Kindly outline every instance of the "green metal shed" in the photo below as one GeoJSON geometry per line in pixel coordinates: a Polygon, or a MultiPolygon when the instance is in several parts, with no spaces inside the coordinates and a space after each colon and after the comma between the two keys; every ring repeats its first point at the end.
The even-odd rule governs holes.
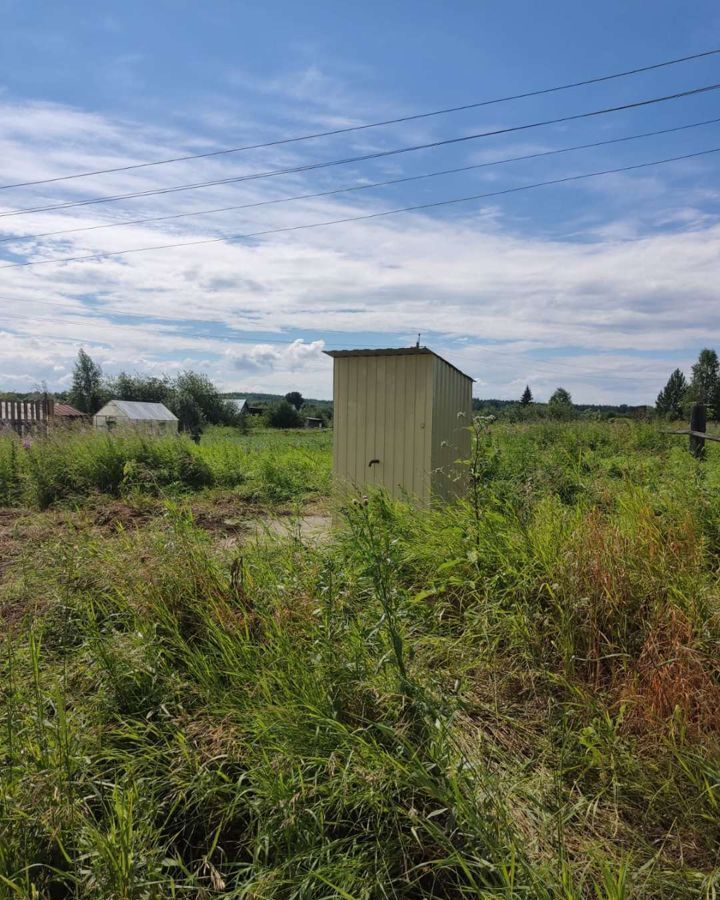
{"type": "Polygon", "coordinates": [[[472,378],[426,347],[367,349],[325,351],[334,359],[334,442],[333,465],[337,485],[357,489],[370,485],[384,487],[393,496],[408,495],[424,503],[432,498],[447,499],[464,492],[467,467],[457,463],[458,459],[468,459],[471,450],[472,378]]]}

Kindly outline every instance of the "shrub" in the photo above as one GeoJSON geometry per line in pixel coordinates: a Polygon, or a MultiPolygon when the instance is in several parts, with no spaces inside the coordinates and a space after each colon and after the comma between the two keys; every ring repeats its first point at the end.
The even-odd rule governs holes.
{"type": "Polygon", "coordinates": [[[269,427],[276,428],[298,428],[303,426],[303,418],[297,409],[287,401],[283,400],[269,410],[267,417],[267,423],[269,427]]]}

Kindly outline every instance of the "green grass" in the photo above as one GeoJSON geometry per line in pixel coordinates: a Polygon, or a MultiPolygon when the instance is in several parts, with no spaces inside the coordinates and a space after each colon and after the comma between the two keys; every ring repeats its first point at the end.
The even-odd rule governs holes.
{"type": "MultiPolygon", "coordinates": [[[[31,530],[49,514],[30,515],[22,550],[0,584],[0,609],[10,623],[3,638],[0,726],[0,897],[449,898],[712,898],[720,889],[720,502],[720,457],[710,447],[705,465],[692,460],[681,442],[640,424],[506,426],[480,435],[478,501],[419,512],[376,495],[351,502],[327,541],[267,538],[228,549],[195,525],[182,496],[166,500],[162,514],[142,529],[99,531],[78,516],[73,528],[31,530]]],[[[266,446],[214,436],[196,450],[211,472],[248,471],[242,490],[266,490],[305,453],[309,475],[328,470],[325,436],[259,436],[266,446]]]]}
{"type": "Polygon", "coordinates": [[[26,446],[14,437],[0,437],[0,503],[7,505],[28,505],[44,509],[61,502],[74,502],[98,494],[172,496],[214,486],[237,489],[242,496],[270,502],[328,493],[329,489],[331,434],[311,432],[254,432],[245,436],[233,429],[210,428],[199,446],[181,436],[157,438],[132,433],[109,436],[90,431],[74,432],[59,431],[26,446]]]}

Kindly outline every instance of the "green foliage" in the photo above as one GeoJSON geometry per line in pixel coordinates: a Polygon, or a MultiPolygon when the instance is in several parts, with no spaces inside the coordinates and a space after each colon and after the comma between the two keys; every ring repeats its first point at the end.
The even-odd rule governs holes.
{"type": "Polygon", "coordinates": [[[303,426],[303,419],[297,409],[286,400],[283,400],[268,411],[267,418],[267,423],[270,428],[298,428],[303,426]]]}
{"type": "Polygon", "coordinates": [[[0,440],[0,506],[12,506],[19,502],[22,496],[23,490],[20,459],[23,451],[20,440],[13,435],[9,435],[0,440]]]}
{"type": "Polygon", "coordinates": [[[533,395],[528,384],[526,386],[521,397],[520,402],[522,406],[527,406],[532,403],[533,399],[533,395]]]}
{"type": "Polygon", "coordinates": [[[720,364],[716,351],[706,348],[701,351],[697,362],[692,368],[692,375],[688,395],[691,400],[705,403],[711,416],[715,418],[720,418],[720,364]]]}
{"type": "Polygon", "coordinates": [[[177,417],[181,430],[198,437],[207,425],[239,425],[241,418],[236,408],[223,397],[207,376],[191,371],[184,371],[172,380],[168,376],[156,377],[123,373],[106,381],[105,390],[108,395],[116,399],[164,403],[177,417]]]}
{"type": "MultiPolygon", "coordinates": [[[[168,502],[146,528],[98,530],[63,510],[63,529],[52,531],[47,513],[26,524],[0,586],[0,610],[8,624],[0,640],[0,896],[158,898],[183,896],[245,898],[484,898],[706,900],[717,892],[720,809],[720,609],[716,580],[720,554],[720,455],[711,452],[703,465],[651,424],[623,421],[478,426],[471,500],[422,511],[374,492],[337,511],[336,527],[317,541],[297,530],[228,546],[203,530],[181,501],[168,502]]],[[[171,441],[208,465],[216,482],[243,471],[241,490],[283,488],[301,465],[320,493],[328,491],[329,436],[319,433],[238,435],[230,428],[209,430],[198,447],[182,439],[171,441]]]]}
{"type": "Polygon", "coordinates": [[[286,394],[284,399],[290,404],[297,410],[299,411],[305,403],[304,399],[301,393],[297,391],[293,391],[286,394]]]}
{"type": "Polygon", "coordinates": [[[660,414],[673,419],[681,418],[688,393],[688,386],[684,375],[680,369],[675,369],[668,380],[667,384],[658,395],[656,403],[656,411],[660,414]]]}
{"type": "Polygon", "coordinates": [[[99,365],[94,362],[84,349],[80,348],[74,368],[71,388],[69,392],[69,402],[80,411],[91,415],[97,412],[108,398],[102,382],[102,371],[99,365]]]}
{"type": "Polygon", "coordinates": [[[130,431],[106,436],[93,431],[56,432],[47,438],[36,439],[26,450],[14,435],[0,437],[0,503],[7,506],[27,504],[44,509],[60,501],[79,500],[99,493],[117,496],[131,492],[154,496],[181,491],[196,491],[212,486],[241,489],[241,493],[256,500],[282,502],[301,497],[328,493],[330,474],[330,436],[300,432],[295,440],[283,435],[241,434],[235,428],[210,428],[203,443],[197,447],[186,438],[176,436],[152,437],[130,431]]]}
{"type": "Polygon", "coordinates": [[[57,501],[87,496],[97,492],[118,495],[134,488],[154,495],[168,487],[197,490],[212,483],[212,471],[191,443],[174,437],[157,439],[133,433],[111,436],[91,432],[76,434],[55,434],[48,438],[35,441],[23,454],[24,497],[43,510],[57,501]]]}
{"type": "Polygon", "coordinates": [[[572,402],[571,396],[568,391],[561,387],[558,387],[550,398],[548,405],[548,411],[551,418],[558,420],[568,420],[574,417],[575,411],[572,402]]]}

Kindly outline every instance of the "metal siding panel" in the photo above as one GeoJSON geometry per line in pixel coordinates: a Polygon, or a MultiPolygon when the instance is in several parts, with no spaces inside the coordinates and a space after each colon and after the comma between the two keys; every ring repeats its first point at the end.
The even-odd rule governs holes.
{"type": "Polygon", "coordinates": [[[349,479],[353,485],[357,485],[357,469],[359,420],[361,413],[359,406],[359,360],[351,360],[349,368],[348,399],[348,473],[349,479]]]}
{"type": "Polygon", "coordinates": [[[405,462],[404,431],[401,427],[407,408],[404,386],[404,372],[401,359],[396,357],[391,360],[394,407],[392,436],[390,441],[393,458],[393,471],[392,492],[395,496],[398,492],[398,486],[404,483],[405,477],[405,462]]]}
{"type": "Polygon", "coordinates": [[[379,357],[377,362],[379,406],[378,413],[376,448],[378,457],[381,461],[378,479],[389,490],[389,486],[393,484],[393,459],[389,452],[388,444],[389,430],[390,425],[389,408],[391,400],[391,394],[388,383],[388,357],[379,357]]]}
{"type": "Polygon", "coordinates": [[[367,357],[360,361],[360,366],[358,370],[358,406],[360,410],[360,416],[358,424],[357,452],[355,456],[355,471],[358,484],[368,484],[368,429],[370,425],[370,417],[374,414],[369,393],[371,381],[369,361],[367,357]]]}
{"type": "Polygon", "coordinates": [[[431,474],[432,462],[433,410],[435,392],[434,379],[434,356],[422,357],[422,374],[425,391],[425,397],[423,417],[422,490],[422,497],[425,502],[430,499],[432,478],[431,474]]]}
{"type": "Polygon", "coordinates": [[[444,473],[463,472],[455,464],[456,459],[468,457],[470,451],[471,437],[467,429],[471,421],[471,400],[472,388],[471,381],[440,359],[435,359],[437,370],[436,378],[437,390],[435,401],[433,439],[433,469],[444,469],[433,474],[433,492],[439,497],[450,497],[462,492],[463,488],[462,483],[455,482],[444,473]],[[458,417],[459,412],[464,413],[464,417],[458,417]],[[443,446],[443,441],[447,441],[447,446],[443,446]]]}
{"type": "Polygon", "coordinates": [[[378,471],[383,464],[383,458],[379,451],[377,444],[380,432],[378,420],[383,414],[383,405],[379,387],[379,369],[380,357],[368,358],[369,394],[372,403],[370,413],[367,420],[367,432],[368,438],[366,444],[367,450],[364,464],[367,469],[368,482],[375,485],[382,483],[382,472],[378,471]],[[376,458],[381,460],[380,464],[369,467],[369,461],[376,458]]]}
{"type": "Polygon", "coordinates": [[[346,364],[342,361],[335,358],[333,368],[333,474],[336,479],[344,479],[346,470],[346,391],[345,387],[346,379],[346,364]]]}
{"type": "Polygon", "coordinates": [[[377,357],[376,362],[376,397],[377,413],[375,426],[376,432],[374,444],[375,450],[375,456],[381,460],[380,465],[373,467],[378,470],[375,474],[375,482],[392,485],[392,461],[386,451],[386,446],[388,419],[387,414],[388,410],[389,394],[387,387],[387,357],[377,357]]]}
{"type": "Polygon", "coordinates": [[[417,403],[416,388],[416,360],[413,356],[405,369],[405,379],[404,379],[408,416],[405,422],[405,443],[406,453],[405,462],[406,470],[404,483],[407,491],[415,493],[415,441],[414,424],[416,420],[416,407],[417,403]]]}
{"type": "Polygon", "coordinates": [[[408,429],[411,438],[412,454],[412,475],[411,488],[413,496],[417,497],[421,496],[422,484],[421,479],[422,455],[422,434],[420,428],[424,406],[424,391],[417,357],[413,357],[412,371],[412,382],[411,389],[413,397],[413,415],[408,429]]]}
{"type": "MultiPolygon", "coordinates": [[[[430,353],[407,355],[335,358],[333,395],[335,406],[333,471],[339,484],[350,483],[361,489],[366,483],[385,487],[392,496],[400,496],[404,490],[424,502],[431,491],[445,495],[446,488],[431,470],[445,462],[441,443],[466,423],[458,423],[456,417],[457,408],[470,407],[470,382],[430,353]],[[368,461],[373,458],[380,458],[380,464],[368,469],[368,461]]],[[[456,458],[458,450],[449,450],[451,461],[456,458]]]]}

